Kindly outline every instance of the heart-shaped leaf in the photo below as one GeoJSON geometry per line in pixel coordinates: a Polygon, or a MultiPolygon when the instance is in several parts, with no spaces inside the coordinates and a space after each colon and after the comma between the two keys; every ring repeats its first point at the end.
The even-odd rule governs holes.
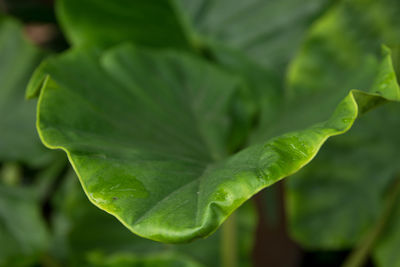
{"type": "Polygon", "coordinates": [[[238,207],[258,191],[295,172],[311,160],[328,137],[346,132],[360,114],[388,100],[398,100],[399,93],[389,53],[385,58],[372,94],[353,90],[341,101],[330,119],[303,130],[286,134],[247,148],[228,158],[225,148],[230,125],[229,104],[238,84],[236,79],[204,61],[187,55],[173,52],[151,52],[138,50],[126,44],[102,54],[99,60],[87,51],[74,51],[46,63],[42,69],[45,73],[37,77],[46,77],[40,92],[37,126],[42,140],[46,146],[65,150],[90,200],[99,207],[114,215],[135,234],[155,240],[166,242],[182,242],[209,235],[238,207]]]}

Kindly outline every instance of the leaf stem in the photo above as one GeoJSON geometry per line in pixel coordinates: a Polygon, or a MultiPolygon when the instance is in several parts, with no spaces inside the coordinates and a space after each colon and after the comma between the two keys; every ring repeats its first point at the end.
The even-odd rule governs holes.
{"type": "Polygon", "coordinates": [[[222,256],[221,259],[221,267],[237,267],[237,243],[236,218],[236,214],[233,213],[225,222],[222,226],[222,230],[221,251],[222,256]]]}
{"type": "Polygon", "coordinates": [[[396,179],[393,186],[390,190],[386,199],[384,208],[381,216],[374,227],[367,234],[361,241],[355,249],[348,257],[345,261],[342,267],[359,267],[364,266],[373,247],[383,231],[389,219],[397,199],[400,194],[400,179],[396,179]]]}

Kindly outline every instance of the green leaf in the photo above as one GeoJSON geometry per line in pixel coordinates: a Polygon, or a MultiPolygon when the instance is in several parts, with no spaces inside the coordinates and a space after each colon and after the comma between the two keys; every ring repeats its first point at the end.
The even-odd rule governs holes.
{"type": "MultiPolygon", "coordinates": [[[[303,35],[313,20],[327,7],[330,2],[329,0],[313,0],[305,2],[300,0],[287,0],[275,1],[253,0],[246,1],[218,0],[177,0],[181,7],[182,13],[186,15],[200,41],[204,47],[210,46],[212,51],[215,44],[225,46],[230,49],[238,51],[254,62],[262,66],[275,69],[282,71],[290,59],[292,58],[301,42],[303,35]]],[[[215,51],[218,55],[218,50],[215,51]]]]}
{"type": "Polygon", "coordinates": [[[0,266],[30,266],[47,248],[49,239],[49,235],[44,222],[41,216],[38,201],[30,188],[26,188],[8,187],[0,184],[0,266]]]}
{"type": "Polygon", "coordinates": [[[379,217],[384,204],[383,197],[386,193],[388,187],[400,170],[397,163],[393,164],[399,160],[397,145],[391,142],[392,134],[388,130],[397,126],[386,117],[390,110],[398,113],[399,108],[391,105],[360,119],[359,123],[351,130],[349,134],[328,142],[317,158],[308,166],[289,180],[288,187],[288,206],[290,227],[293,237],[305,247],[312,249],[347,249],[353,247],[375,224],[379,217]]]}
{"type": "MultiPolygon", "coordinates": [[[[359,122],[347,135],[339,137],[329,142],[316,160],[289,181],[288,206],[290,226],[293,237],[305,247],[315,249],[342,249],[352,247],[366,236],[377,223],[381,215],[387,190],[398,177],[399,171],[398,162],[400,158],[397,147],[399,146],[399,106],[390,104],[368,116],[362,118],[359,122]]],[[[396,44],[400,42],[400,21],[397,15],[400,9],[398,1],[343,1],[330,11],[313,26],[298,56],[292,64],[289,75],[290,93],[294,101],[300,98],[315,99],[307,105],[313,106],[312,102],[321,103],[327,94],[336,98],[345,93],[341,88],[367,88],[379,85],[373,81],[374,74],[381,68],[378,54],[382,43],[396,44]]],[[[389,232],[381,237],[385,245],[377,244],[376,260],[379,266],[395,266],[396,259],[388,255],[398,247],[387,240],[396,240],[394,232],[389,232]]],[[[398,61],[398,55],[395,50],[393,56],[394,66],[398,61]]],[[[305,117],[316,117],[310,108],[305,117]]]]}
{"type": "Polygon", "coordinates": [[[376,261],[379,265],[383,267],[396,266],[400,266],[400,258],[397,252],[400,242],[400,235],[398,230],[400,226],[400,200],[398,197],[395,205],[395,209],[392,212],[391,217],[387,226],[384,232],[377,243],[374,250],[373,256],[376,261]]]}
{"type": "Polygon", "coordinates": [[[69,266],[81,266],[85,264],[89,254],[95,253],[104,256],[120,253],[127,253],[132,252],[136,255],[146,255],[149,253],[160,253],[165,252],[166,246],[153,241],[140,238],[133,235],[114,218],[108,215],[96,208],[89,202],[81,189],[77,178],[71,170],[66,176],[60,189],[55,196],[53,202],[53,206],[56,211],[52,222],[54,226],[54,235],[51,253],[55,258],[69,266]]]}
{"type": "MultiPolygon", "coordinates": [[[[53,221],[55,236],[52,246],[52,255],[69,266],[81,266],[98,254],[103,258],[116,258],[112,255],[129,255],[135,259],[140,260],[155,256],[174,255],[186,258],[190,258],[206,266],[217,266],[221,263],[220,250],[221,235],[219,231],[211,237],[204,240],[198,240],[189,244],[165,245],[129,234],[128,230],[115,219],[95,207],[89,202],[81,189],[77,178],[71,170],[55,197],[53,207],[57,211],[53,221]]],[[[251,266],[251,252],[256,221],[254,208],[248,203],[240,208],[236,213],[238,229],[238,247],[240,266],[251,266]]]]}
{"type": "MultiPolygon", "coordinates": [[[[324,11],[331,1],[327,0],[314,0],[310,1],[294,0],[269,1],[259,0],[240,1],[224,0],[138,0],[134,1],[124,0],[57,0],[58,17],[65,33],[73,45],[108,45],[117,44],[123,41],[128,41],[147,46],[185,48],[192,48],[205,52],[213,50],[215,45],[222,45],[241,52],[247,57],[260,65],[282,70],[295,53],[302,39],[304,33],[315,18],[324,11]]],[[[219,53],[217,48],[214,52],[219,53]]]]}
{"type": "Polygon", "coordinates": [[[210,235],[240,205],[260,190],[296,172],[313,158],[328,137],[346,132],[359,115],[388,100],[398,100],[399,92],[395,76],[391,67],[390,55],[387,54],[378,77],[378,83],[371,93],[353,90],[341,101],[330,119],[300,131],[288,133],[260,144],[249,147],[232,156],[227,157],[225,147],[230,125],[228,113],[230,98],[239,84],[229,75],[207,63],[187,55],[173,52],[158,53],[138,50],[130,46],[122,46],[107,52],[97,60],[87,51],[73,52],[47,62],[46,71],[48,75],[40,94],[38,112],[38,130],[44,144],[50,148],[65,150],[90,200],[98,207],[114,215],[134,233],[153,240],[165,242],[183,242],[210,235]]]}
{"type": "Polygon", "coordinates": [[[24,98],[24,93],[30,76],[37,65],[44,55],[24,38],[21,27],[17,22],[9,18],[5,18],[0,21],[0,111],[2,115],[0,119],[0,161],[21,161],[33,165],[42,164],[48,160],[49,153],[43,148],[35,131],[35,101],[27,102],[24,98]]]}
{"type": "Polygon", "coordinates": [[[397,13],[399,9],[399,2],[392,0],[374,1],[368,0],[347,0],[333,8],[312,27],[306,41],[295,60],[292,62],[289,74],[289,88],[293,97],[314,92],[342,90],[343,86],[347,88],[368,88],[373,79],[379,65],[379,57],[382,44],[392,45],[400,43],[399,20],[397,13]],[[336,87],[339,80],[341,88],[336,87]]]}
{"type": "MultiPolygon", "coordinates": [[[[239,1],[225,0],[181,0],[159,1],[147,0],[145,6],[139,1],[116,0],[112,4],[102,0],[98,1],[88,0],[79,1],[59,0],[59,16],[65,31],[75,45],[79,43],[72,38],[86,40],[93,39],[91,43],[101,44],[107,42],[115,43],[127,40],[138,44],[154,46],[150,41],[144,43],[142,38],[132,38],[133,35],[145,35],[159,46],[180,47],[186,43],[196,51],[229,69],[237,76],[241,76],[248,86],[239,93],[245,100],[233,106],[236,129],[232,129],[232,152],[236,146],[241,146],[248,135],[249,130],[257,118],[257,111],[261,110],[260,120],[261,134],[270,127],[271,119],[275,116],[283,98],[283,81],[285,70],[289,61],[295,54],[307,29],[314,20],[330,6],[332,0],[313,0],[309,1],[293,0],[268,1],[260,0],[239,1]],[[176,40],[171,36],[160,41],[159,29],[153,29],[157,22],[154,18],[163,20],[164,16],[175,17],[178,23],[163,25],[162,34],[174,36],[178,33],[185,32],[186,39],[171,45],[168,40],[176,40]],[[165,14],[161,15],[156,11],[162,6],[165,14]],[[137,21],[138,9],[143,20],[137,21]],[[130,12],[130,17],[126,16],[126,12],[130,12]],[[118,24],[123,20],[123,26],[118,24]],[[148,36],[149,32],[156,33],[148,36]],[[106,17],[107,24],[103,23],[106,17]]],[[[260,141],[258,137],[253,139],[260,141]]]]}
{"type": "Polygon", "coordinates": [[[237,137],[238,142],[245,140],[251,143],[258,141],[262,141],[266,139],[266,134],[276,121],[279,116],[281,111],[280,107],[285,104],[285,100],[283,88],[282,73],[267,68],[255,63],[247,57],[238,51],[221,46],[213,45],[213,51],[217,62],[233,74],[242,78],[246,86],[239,92],[236,102],[235,124],[243,138],[237,137]],[[257,130],[254,132],[254,125],[257,130]]]}
{"type": "Polygon", "coordinates": [[[131,41],[139,44],[156,47],[173,47],[188,48],[190,45],[190,39],[186,32],[181,19],[172,0],[138,0],[134,1],[128,0],[109,1],[105,0],[57,0],[57,17],[68,39],[73,45],[82,46],[90,45],[103,46],[107,46],[117,44],[122,41],[131,41]]]}

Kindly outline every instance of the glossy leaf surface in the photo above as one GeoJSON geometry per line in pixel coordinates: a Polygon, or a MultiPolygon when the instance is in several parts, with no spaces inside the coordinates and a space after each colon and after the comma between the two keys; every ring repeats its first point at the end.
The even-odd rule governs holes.
{"type": "MultiPolygon", "coordinates": [[[[103,212],[91,204],[80,187],[78,179],[71,169],[60,190],[55,196],[54,207],[57,211],[53,221],[55,236],[52,246],[52,255],[69,266],[81,266],[93,262],[99,264],[100,259],[113,264],[121,258],[129,261],[146,262],[149,258],[154,257],[164,260],[171,260],[194,261],[205,266],[217,266],[221,263],[220,252],[221,233],[217,231],[213,236],[204,240],[197,240],[189,244],[167,245],[141,238],[134,235],[114,218],[103,212]]],[[[241,266],[251,266],[251,252],[256,221],[255,212],[250,202],[240,208],[236,213],[238,232],[238,258],[241,266]]]]}
{"type": "Polygon", "coordinates": [[[169,52],[163,53],[151,53],[137,50],[129,46],[122,46],[103,54],[98,61],[87,52],[73,52],[48,62],[42,70],[47,74],[40,96],[38,111],[38,129],[44,144],[51,148],[60,148],[66,151],[90,200],[96,205],[117,217],[125,226],[138,235],[162,242],[182,242],[209,235],[238,207],[258,191],[295,172],[311,160],[328,137],[346,132],[351,126],[358,115],[388,100],[398,100],[398,88],[388,54],[377,78],[377,86],[373,88],[374,94],[353,90],[341,101],[330,119],[303,130],[289,133],[247,148],[232,156],[226,157],[224,142],[229,131],[229,118],[227,112],[232,94],[238,85],[232,77],[203,61],[186,55],[169,52]]]}

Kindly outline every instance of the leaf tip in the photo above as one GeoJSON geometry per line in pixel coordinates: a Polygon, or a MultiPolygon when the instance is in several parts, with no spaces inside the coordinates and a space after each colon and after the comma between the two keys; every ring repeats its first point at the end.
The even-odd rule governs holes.
{"type": "Polygon", "coordinates": [[[44,71],[45,69],[46,63],[42,62],[37,68],[32,75],[27,86],[27,88],[25,94],[25,98],[28,99],[33,99],[38,97],[40,93],[41,90],[45,84],[47,79],[49,78],[49,75],[44,71]]]}

